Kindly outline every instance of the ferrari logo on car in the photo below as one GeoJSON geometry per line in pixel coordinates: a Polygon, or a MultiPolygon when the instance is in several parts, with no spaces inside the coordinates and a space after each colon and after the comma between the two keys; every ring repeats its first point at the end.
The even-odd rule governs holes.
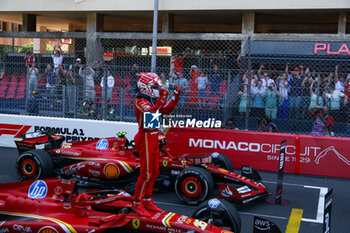
{"type": "Polygon", "coordinates": [[[163,165],[165,168],[168,164],[168,161],[163,161],[163,165]]]}
{"type": "Polygon", "coordinates": [[[134,219],[133,221],[132,219],[132,224],[134,228],[134,229],[138,229],[140,225],[140,220],[138,219],[134,219]]]}

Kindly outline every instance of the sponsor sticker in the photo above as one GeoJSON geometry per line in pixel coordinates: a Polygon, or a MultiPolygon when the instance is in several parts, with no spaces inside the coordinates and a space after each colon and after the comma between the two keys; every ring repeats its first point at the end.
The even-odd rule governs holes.
{"type": "Polygon", "coordinates": [[[54,192],[56,195],[60,195],[61,194],[63,189],[62,188],[61,186],[56,186],[54,190],[54,192]]]}
{"type": "Polygon", "coordinates": [[[167,167],[168,163],[168,161],[163,161],[162,163],[164,167],[167,167]]]}
{"type": "Polygon", "coordinates": [[[213,158],[217,158],[219,155],[219,153],[218,152],[214,152],[211,154],[213,158]]]}
{"type": "Polygon", "coordinates": [[[218,207],[220,204],[221,203],[218,199],[214,198],[214,199],[209,200],[208,204],[210,208],[214,209],[218,207]]]}
{"type": "Polygon", "coordinates": [[[23,226],[18,224],[14,224],[13,226],[13,230],[23,232],[28,232],[28,233],[32,232],[32,229],[28,226],[23,226]]]}
{"type": "Polygon", "coordinates": [[[40,199],[44,198],[47,194],[48,189],[46,184],[45,181],[41,180],[37,180],[29,187],[28,196],[30,198],[40,199]]]}
{"type": "Polygon", "coordinates": [[[41,228],[40,228],[38,232],[39,233],[58,233],[58,231],[53,227],[49,226],[45,226],[41,228]]]}
{"type": "Polygon", "coordinates": [[[107,149],[109,145],[108,140],[104,139],[100,139],[97,143],[96,145],[96,149],[101,150],[105,150],[107,149]]]}
{"type": "Polygon", "coordinates": [[[117,177],[119,174],[119,168],[113,163],[109,163],[107,164],[106,164],[103,170],[104,174],[108,177],[117,177]]]}

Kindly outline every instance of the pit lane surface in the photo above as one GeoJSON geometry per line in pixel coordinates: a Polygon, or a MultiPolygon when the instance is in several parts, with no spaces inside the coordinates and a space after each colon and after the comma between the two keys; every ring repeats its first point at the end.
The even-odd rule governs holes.
{"type": "MultiPolygon", "coordinates": [[[[350,216],[350,203],[349,199],[350,189],[350,180],[334,178],[327,178],[285,174],[284,178],[283,193],[282,198],[291,201],[291,205],[279,206],[268,204],[263,201],[259,201],[239,209],[242,220],[242,233],[253,233],[253,217],[258,216],[272,221],[280,228],[282,232],[285,232],[292,209],[303,209],[303,214],[299,232],[302,233],[321,233],[323,228],[323,214],[324,196],[329,189],[333,188],[333,202],[331,226],[331,231],[335,233],[345,233],[350,231],[350,222],[348,221],[350,216]]],[[[0,148],[0,183],[15,182],[18,180],[15,170],[15,162],[18,156],[17,150],[10,148],[0,148]]],[[[183,205],[178,199],[175,193],[164,192],[155,192],[154,198],[157,202],[159,207],[165,210],[175,212],[186,215],[191,215],[195,207],[183,205]]],[[[277,174],[269,172],[260,172],[263,182],[274,195],[276,188],[277,174]]]]}

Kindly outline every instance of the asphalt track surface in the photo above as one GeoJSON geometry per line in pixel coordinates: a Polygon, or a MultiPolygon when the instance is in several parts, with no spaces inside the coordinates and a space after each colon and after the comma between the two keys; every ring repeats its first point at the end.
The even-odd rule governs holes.
{"type": "MultiPolygon", "coordinates": [[[[283,199],[291,201],[291,205],[272,205],[262,201],[255,202],[249,205],[239,209],[242,221],[242,233],[253,233],[253,217],[258,216],[272,221],[280,228],[282,232],[285,232],[292,209],[303,209],[302,221],[298,232],[303,233],[321,233],[323,230],[323,215],[324,195],[329,189],[333,188],[333,203],[331,225],[331,233],[346,233],[350,232],[350,183],[349,179],[328,178],[298,175],[285,174],[283,188],[283,199]]],[[[17,150],[10,148],[0,148],[0,183],[15,182],[18,180],[15,170],[15,162],[18,156],[17,150]]],[[[155,192],[154,197],[159,207],[165,210],[175,212],[186,215],[191,215],[195,207],[183,205],[178,199],[175,193],[163,192],[155,192]]],[[[274,195],[276,188],[277,174],[269,172],[260,172],[263,182],[274,195]]]]}

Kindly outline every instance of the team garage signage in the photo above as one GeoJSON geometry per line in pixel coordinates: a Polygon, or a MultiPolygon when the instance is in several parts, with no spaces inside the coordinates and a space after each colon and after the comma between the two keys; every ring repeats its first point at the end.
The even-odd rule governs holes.
{"type": "Polygon", "coordinates": [[[21,134],[40,131],[48,131],[54,134],[62,135],[65,137],[65,141],[69,142],[74,141],[83,141],[98,138],[111,137],[116,136],[116,133],[123,131],[127,132],[127,136],[129,140],[132,140],[138,129],[136,123],[105,121],[60,118],[46,117],[28,116],[14,115],[0,114],[0,146],[5,147],[16,147],[14,140],[19,140],[21,134]]]}
{"type": "Polygon", "coordinates": [[[259,170],[276,171],[281,140],[286,139],[285,156],[285,172],[300,174],[306,174],[324,176],[329,176],[350,178],[350,157],[348,147],[350,143],[350,138],[329,137],[325,137],[305,135],[300,135],[273,133],[262,133],[245,131],[190,128],[184,129],[176,128],[172,128],[168,131],[167,136],[171,150],[175,155],[186,153],[198,153],[219,152],[228,156],[232,161],[235,168],[240,168],[242,164],[251,166],[259,170]]]}

